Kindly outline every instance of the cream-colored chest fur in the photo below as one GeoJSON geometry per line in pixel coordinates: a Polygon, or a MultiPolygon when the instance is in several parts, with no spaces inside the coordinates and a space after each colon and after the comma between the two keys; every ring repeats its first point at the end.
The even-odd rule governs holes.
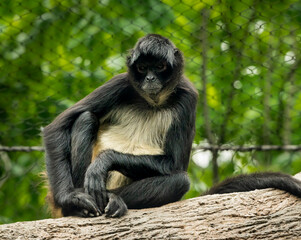
{"type": "Polygon", "coordinates": [[[138,155],[154,155],[163,154],[164,139],[172,121],[172,114],[171,110],[161,109],[150,109],[148,110],[142,109],[138,106],[129,106],[120,107],[109,112],[104,118],[100,120],[100,128],[98,134],[98,140],[93,153],[94,157],[104,150],[111,149],[123,153],[138,155]]]}

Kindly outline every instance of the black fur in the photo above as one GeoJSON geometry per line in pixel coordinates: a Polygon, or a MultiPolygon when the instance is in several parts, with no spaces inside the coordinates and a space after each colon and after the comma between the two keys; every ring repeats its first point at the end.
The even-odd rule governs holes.
{"type": "MultiPolygon", "coordinates": [[[[179,200],[189,188],[189,181],[186,174],[192,143],[195,132],[195,117],[197,98],[197,92],[187,79],[182,75],[183,67],[183,55],[168,39],[156,34],[151,34],[139,40],[127,59],[128,72],[116,76],[71,107],[62,113],[49,125],[44,130],[44,141],[46,152],[46,165],[50,186],[56,206],[61,208],[64,216],[72,215],[84,217],[95,216],[105,212],[108,216],[119,217],[125,214],[128,208],[139,208],[154,207],[179,200]],[[121,153],[110,149],[102,151],[91,164],[92,147],[96,142],[99,122],[107,113],[122,106],[138,106],[140,111],[159,111],[163,109],[170,109],[173,114],[173,119],[164,139],[163,154],[157,155],[137,155],[121,153]],[[163,74],[154,73],[162,85],[160,90],[154,94],[151,90],[156,85],[150,85],[149,89],[143,90],[140,83],[146,79],[138,80],[137,75],[137,69],[136,64],[146,58],[154,59],[167,62],[167,69],[163,74]],[[118,171],[133,180],[131,184],[109,191],[106,188],[108,172],[113,170],[118,171]]],[[[114,125],[111,119],[107,119],[105,124],[114,125]]]]}
{"type": "Polygon", "coordinates": [[[135,46],[136,47],[132,50],[131,55],[128,59],[128,65],[134,65],[134,64],[138,59],[141,55],[146,55],[144,56],[150,55],[154,56],[159,57],[166,60],[172,67],[174,64],[178,59],[174,58],[175,54],[178,50],[170,40],[161,36],[157,34],[150,34],[140,39],[135,46]]]}
{"type": "Polygon", "coordinates": [[[265,172],[263,173],[255,173],[247,175],[240,175],[230,178],[229,178],[213,187],[202,195],[216,194],[220,194],[236,192],[243,192],[250,191],[258,189],[273,188],[283,190],[288,192],[296,196],[301,197],[301,181],[289,175],[282,173],[265,172]]]}
{"type": "Polygon", "coordinates": [[[91,161],[92,155],[92,148],[95,141],[97,132],[94,130],[99,128],[99,121],[94,115],[87,111],[78,117],[73,126],[71,130],[71,155],[70,160],[71,158],[72,174],[72,179],[75,188],[83,188],[85,173],[91,161]]]}
{"type": "Polygon", "coordinates": [[[134,181],[132,184],[120,188],[113,191],[116,193],[122,198],[129,208],[138,209],[152,207],[157,207],[169,203],[180,200],[183,195],[189,190],[190,183],[187,175],[185,171],[168,175],[160,175],[156,177],[151,177],[142,179],[138,181],[134,181]],[[136,195],[133,199],[133,191],[136,195]],[[143,188],[140,187],[143,186],[143,188]]]}

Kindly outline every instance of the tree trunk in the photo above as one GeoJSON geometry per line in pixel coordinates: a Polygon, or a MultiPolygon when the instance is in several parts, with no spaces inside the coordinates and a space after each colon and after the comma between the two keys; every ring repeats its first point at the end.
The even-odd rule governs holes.
{"type": "MultiPolygon", "coordinates": [[[[0,226],[0,239],[4,240],[9,239],[110,239],[249,239],[301,239],[301,202],[298,198],[279,190],[266,189],[249,192],[206,196],[182,201],[174,203],[157,208],[138,210],[130,210],[126,216],[118,219],[107,218],[103,216],[96,218],[81,218],[69,217],[57,219],[50,219],[28,222],[21,222],[3,225],[0,226]]],[[[301,174],[297,177],[301,180],[301,174]]]]}

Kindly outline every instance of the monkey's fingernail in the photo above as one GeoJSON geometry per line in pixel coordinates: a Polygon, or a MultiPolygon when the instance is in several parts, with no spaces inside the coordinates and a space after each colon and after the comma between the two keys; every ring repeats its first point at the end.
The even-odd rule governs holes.
{"type": "Polygon", "coordinates": [[[104,211],[106,214],[109,210],[109,207],[107,206],[104,211]]]}
{"type": "Polygon", "coordinates": [[[83,211],[85,215],[88,215],[89,211],[88,213],[88,210],[85,210],[83,211]]]}
{"type": "Polygon", "coordinates": [[[100,213],[98,212],[97,211],[96,216],[100,216],[100,213]]]}
{"type": "Polygon", "coordinates": [[[89,214],[90,217],[94,217],[95,215],[92,213],[89,214]]]}
{"type": "Polygon", "coordinates": [[[119,212],[120,211],[116,211],[115,213],[110,216],[113,217],[113,218],[117,216],[118,216],[119,212]]]}

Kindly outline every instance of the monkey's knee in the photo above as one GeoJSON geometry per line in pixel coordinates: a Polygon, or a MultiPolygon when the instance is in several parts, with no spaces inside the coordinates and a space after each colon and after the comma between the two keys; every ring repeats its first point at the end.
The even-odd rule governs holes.
{"type": "Polygon", "coordinates": [[[86,111],[82,113],[81,113],[79,117],[78,118],[79,120],[86,121],[95,121],[93,120],[97,119],[95,115],[91,112],[90,111],[86,111]]]}
{"type": "Polygon", "coordinates": [[[79,132],[77,131],[83,132],[81,131],[87,132],[91,129],[93,129],[98,128],[99,122],[97,118],[94,114],[89,111],[84,111],[86,112],[81,113],[74,123],[73,127],[72,128],[72,132],[79,132]]]}
{"type": "Polygon", "coordinates": [[[182,173],[173,174],[170,179],[171,187],[173,193],[172,194],[176,200],[178,200],[189,190],[190,186],[190,181],[188,177],[186,172],[180,172],[182,173]]]}

